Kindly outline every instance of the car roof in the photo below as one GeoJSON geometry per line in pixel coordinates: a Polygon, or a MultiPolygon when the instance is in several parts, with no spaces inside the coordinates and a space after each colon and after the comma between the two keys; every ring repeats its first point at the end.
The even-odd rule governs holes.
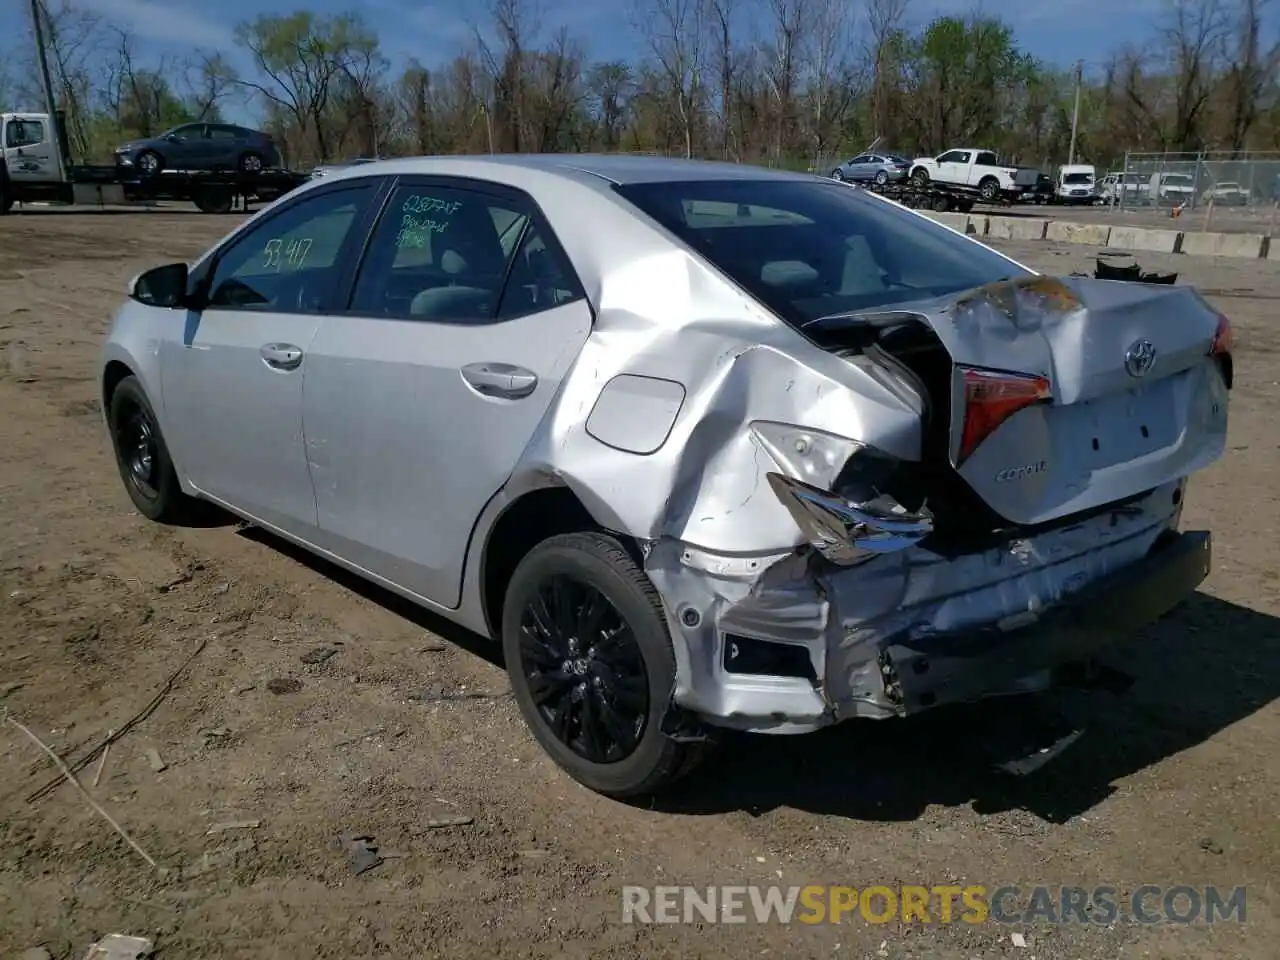
{"type": "Polygon", "coordinates": [[[531,171],[580,181],[585,175],[616,184],[629,184],[699,180],[753,180],[806,181],[815,179],[814,175],[762,168],[751,165],[638,155],[608,154],[494,154],[489,155],[422,157],[389,159],[354,165],[360,176],[430,174],[473,177],[504,181],[508,175],[531,171]]]}

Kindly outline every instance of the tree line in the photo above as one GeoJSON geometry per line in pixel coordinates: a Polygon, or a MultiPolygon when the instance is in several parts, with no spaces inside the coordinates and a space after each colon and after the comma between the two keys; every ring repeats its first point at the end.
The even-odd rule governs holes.
{"type": "MultiPolygon", "coordinates": [[[[39,0],[52,79],[76,156],[103,160],[117,143],[192,121],[220,119],[233,104],[250,104],[295,166],[355,156],[484,152],[632,151],[807,168],[860,151],[877,137],[898,152],[929,155],[962,144],[990,146],[1014,161],[1045,166],[1067,160],[1077,79],[1075,67],[1046,63],[1024,52],[1010,24],[980,11],[916,24],[909,0],[630,0],[627,20],[642,53],[632,61],[594,61],[584,39],[539,17],[534,0],[491,0],[470,44],[447,63],[389,62],[375,31],[358,11],[327,16],[303,9],[241,22],[233,33],[240,57],[226,50],[193,50],[184,58],[147,59],[132,32],[77,0],[39,0]]],[[[1280,0],[1166,0],[1143,43],[1124,45],[1082,71],[1076,157],[1103,165],[1130,151],[1280,150],[1280,44],[1265,26],[1280,0]]],[[[30,38],[18,50],[0,51],[0,107],[38,109],[42,103],[30,38]]]]}

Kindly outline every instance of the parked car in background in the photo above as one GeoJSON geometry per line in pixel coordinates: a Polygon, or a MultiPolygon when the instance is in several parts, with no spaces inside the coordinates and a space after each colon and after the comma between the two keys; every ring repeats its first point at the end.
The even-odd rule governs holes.
{"type": "Polygon", "coordinates": [[[1250,191],[1237,182],[1224,181],[1216,184],[1203,192],[1201,199],[1202,203],[1207,204],[1211,202],[1217,205],[1247,205],[1251,196],[1250,191]]]}
{"type": "Polygon", "coordinates": [[[1150,176],[1146,198],[1147,202],[1162,205],[1176,205],[1192,202],[1195,194],[1195,180],[1190,174],[1180,173],[1157,173],[1150,176]]]}
{"type": "Polygon", "coordinates": [[[866,182],[871,181],[881,184],[906,180],[910,164],[908,160],[898,155],[882,153],[865,153],[845,162],[834,168],[831,173],[832,178],[841,181],[866,182]]]}
{"type": "Polygon", "coordinates": [[[154,177],[164,170],[210,171],[238,170],[247,174],[281,166],[281,157],[275,142],[270,134],[235,125],[218,123],[193,123],[179,126],[156,137],[131,141],[116,148],[115,160],[118,167],[134,170],[142,177],[154,177]]]}
{"type": "Polygon", "coordinates": [[[650,794],[692,769],[721,730],[798,734],[856,717],[882,720],[961,702],[1038,690],[1192,595],[1210,567],[1210,534],[1179,529],[1187,481],[1224,453],[1232,368],[1230,324],[1192,288],[1042,276],[991,248],[873,193],[810,175],[659,157],[565,155],[389,159],[308,183],[240,226],[192,264],[174,261],[137,276],[105,342],[97,384],[121,479],[136,509],[155,522],[195,520],[205,499],[501,644],[514,700],[537,742],[575,779],[610,796],[650,794]]]}
{"type": "Polygon", "coordinates": [[[1092,165],[1068,164],[1058,168],[1055,180],[1055,200],[1061,204],[1091,204],[1097,199],[1096,170],[1092,165]]]}
{"type": "Polygon", "coordinates": [[[383,158],[375,157],[358,157],[349,160],[317,165],[309,175],[309,179],[316,179],[330,174],[337,171],[364,164],[375,162],[383,158]]]}
{"type": "Polygon", "coordinates": [[[996,152],[977,148],[962,148],[949,151],[935,158],[917,158],[910,164],[910,177],[921,185],[934,181],[944,185],[976,190],[984,202],[992,202],[1001,198],[1020,199],[1025,192],[1035,192],[1041,175],[1037,169],[1001,163],[996,152]]]}
{"type": "Polygon", "coordinates": [[[1097,191],[1099,198],[1107,204],[1137,204],[1143,202],[1149,189],[1148,179],[1143,175],[1131,172],[1113,171],[1105,175],[1099,183],[1097,191]]]}

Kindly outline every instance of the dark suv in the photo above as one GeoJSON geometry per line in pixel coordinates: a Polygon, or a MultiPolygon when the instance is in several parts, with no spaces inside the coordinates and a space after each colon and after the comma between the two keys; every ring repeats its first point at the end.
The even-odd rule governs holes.
{"type": "Polygon", "coordinates": [[[234,125],[217,123],[192,123],[177,127],[154,138],[131,141],[118,147],[115,152],[116,164],[123,168],[136,171],[142,177],[152,177],[167,169],[211,171],[216,170],[237,170],[253,174],[267,168],[281,166],[281,158],[274,140],[269,134],[234,125]]]}

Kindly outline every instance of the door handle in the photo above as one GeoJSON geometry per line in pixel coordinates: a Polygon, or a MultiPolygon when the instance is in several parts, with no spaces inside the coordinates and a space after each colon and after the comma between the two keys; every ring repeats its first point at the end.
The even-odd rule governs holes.
{"type": "Polygon", "coordinates": [[[505,363],[489,362],[487,363],[475,363],[464,366],[461,371],[464,380],[480,394],[508,399],[520,399],[533,393],[538,381],[536,374],[524,368],[505,363]]]}
{"type": "Polygon", "coordinates": [[[285,343],[267,343],[260,348],[260,356],[269,367],[282,370],[293,370],[301,365],[303,357],[303,351],[294,345],[285,343]]]}

